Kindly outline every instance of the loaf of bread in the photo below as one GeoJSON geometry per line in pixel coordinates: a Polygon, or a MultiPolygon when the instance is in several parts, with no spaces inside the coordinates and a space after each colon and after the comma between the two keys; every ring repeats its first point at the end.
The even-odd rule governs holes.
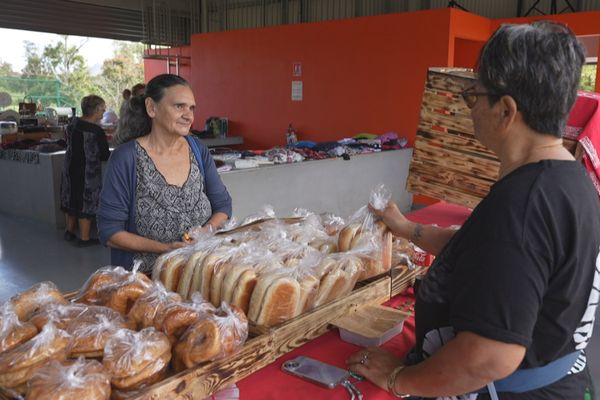
{"type": "Polygon", "coordinates": [[[187,261],[188,261],[190,255],[190,251],[182,251],[188,249],[180,249],[173,252],[165,254],[160,257],[157,260],[153,270],[153,280],[162,282],[165,287],[168,291],[177,291],[180,279],[187,261]]]}
{"type": "Polygon", "coordinates": [[[222,301],[235,306],[241,309],[246,315],[249,312],[250,300],[257,282],[257,274],[254,267],[249,265],[234,265],[228,272],[223,281],[222,291],[222,301]]]}
{"type": "Polygon", "coordinates": [[[29,382],[26,399],[30,400],[109,400],[112,392],[108,375],[101,363],[95,360],[86,360],[82,358],[77,360],[70,360],[61,362],[54,360],[46,364],[37,371],[29,382]]]}
{"type": "Polygon", "coordinates": [[[165,334],[157,331],[153,328],[146,328],[139,332],[132,331],[123,329],[114,334],[107,342],[104,351],[103,365],[111,378],[111,384],[116,388],[122,390],[136,390],[162,379],[168,366],[171,356],[171,346],[165,334]]]}
{"type": "Polygon", "coordinates": [[[338,252],[344,252],[349,251],[352,247],[353,240],[354,240],[356,235],[362,231],[362,225],[358,223],[353,223],[346,226],[339,232],[338,241],[338,252]]]}
{"type": "Polygon", "coordinates": [[[270,327],[290,319],[295,315],[299,306],[301,290],[299,282],[286,274],[264,273],[259,275],[255,288],[251,297],[250,305],[248,315],[248,319],[258,325],[270,327]]]}
{"type": "Polygon", "coordinates": [[[196,276],[196,270],[201,269],[205,257],[210,253],[207,251],[200,250],[193,253],[186,262],[178,284],[177,291],[183,299],[188,299],[191,295],[193,293],[200,290],[199,280],[194,278],[202,275],[198,274],[196,276]]]}
{"type": "Polygon", "coordinates": [[[322,278],[320,282],[318,295],[315,301],[314,307],[318,307],[322,305],[347,295],[352,291],[357,281],[362,269],[361,261],[358,257],[350,255],[343,255],[338,258],[337,264],[331,266],[328,272],[322,278]]]}
{"type": "Polygon", "coordinates": [[[67,302],[64,298],[63,294],[59,291],[54,283],[50,282],[43,282],[33,286],[25,291],[12,297],[9,301],[11,303],[14,310],[20,320],[24,321],[28,320],[33,313],[42,307],[48,304],[55,303],[66,304],[67,302]]]}

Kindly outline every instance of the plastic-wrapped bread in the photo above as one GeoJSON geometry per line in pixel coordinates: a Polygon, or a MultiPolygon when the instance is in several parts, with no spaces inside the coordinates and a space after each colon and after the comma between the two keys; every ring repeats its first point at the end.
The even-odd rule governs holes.
{"type": "Polygon", "coordinates": [[[353,248],[350,252],[358,256],[362,260],[363,267],[358,279],[360,281],[382,274],[390,270],[392,265],[392,234],[388,231],[381,236],[370,233],[363,236],[361,240],[353,248]]]}
{"type": "Polygon", "coordinates": [[[180,371],[186,368],[191,368],[199,364],[220,359],[232,354],[242,347],[248,337],[248,322],[244,313],[236,307],[223,303],[214,315],[210,318],[202,320],[189,327],[175,346],[174,353],[174,365],[176,370],[180,371]]]}
{"type": "Polygon", "coordinates": [[[66,329],[66,328],[70,322],[88,311],[90,306],[79,303],[74,303],[60,304],[56,303],[54,304],[50,304],[38,310],[32,314],[28,321],[35,325],[40,331],[47,323],[51,322],[60,329],[66,329]]]}
{"type": "Polygon", "coordinates": [[[72,300],[79,303],[94,305],[106,302],[106,294],[108,289],[119,283],[120,281],[125,280],[127,276],[130,272],[121,267],[112,267],[108,266],[99,269],[90,276],[72,300]]]}
{"type": "Polygon", "coordinates": [[[223,301],[239,308],[246,314],[248,314],[251,297],[257,282],[257,274],[254,266],[248,265],[233,265],[230,269],[225,277],[221,291],[222,295],[221,297],[223,301]]]}
{"type": "Polygon", "coordinates": [[[166,334],[171,343],[175,343],[187,328],[202,319],[205,319],[214,314],[215,308],[210,302],[206,302],[199,293],[192,294],[192,301],[183,303],[174,302],[167,305],[157,314],[154,320],[154,327],[158,330],[166,334]]]}
{"type": "Polygon", "coordinates": [[[54,360],[46,364],[37,371],[29,382],[26,397],[29,400],[106,400],[110,399],[111,393],[111,389],[109,377],[101,363],[95,360],[87,360],[80,358],[81,359],[61,362],[54,360]]]}
{"type": "Polygon", "coordinates": [[[171,346],[165,334],[157,331],[153,328],[146,328],[139,332],[132,331],[123,329],[117,332],[107,341],[104,351],[103,365],[110,377],[111,383],[115,388],[122,390],[136,390],[154,383],[162,379],[166,373],[171,357],[171,346]]]}
{"type": "Polygon", "coordinates": [[[0,386],[6,388],[19,388],[32,377],[35,372],[49,360],[65,360],[70,352],[72,340],[71,336],[64,331],[57,328],[52,324],[47,324],[38,335],[28,341],[0,354],[0,386]]]}
{"type": "Polygon", "coordinates": [[[123,315],[127,314],[137,299],[143,295],[148,290],[154,286],[153,282],[145,275],[137,270],[137,265],[132,271],[128,271],[121,267],[112,268],[108,267],[102,268],[92,275],[84,285],[74,300],[86,304],[107,306],[123,315]]]}
{"type": "Polygon", "coordinates": [[[301,287],[297,280],[291,277],[289,273],[282,272],[274,273],[265,272],[260,274],[252,295],[248,315],[248,319],[258,325],[270,327],[290,319],[294,317],[300,301],[301,293],[301,287]]]}
{"type": "Polygon", "coordinates": [[[182,297],[176,293],[167,291],[159,281],[154,287],[145,293],[135,302],[128,315],[129,319],[134,325],[136,330],[140,330],[149,327],[154,326],[156,317],[161,313],[164,308],[173,303],[182,303],[182,297]]]}
{"type": "MultiPolygon", "coordinates": [[[[72,321],[69,325],[66,330],[73,338],[73,342],[71,350],[70,357],[75,358],[81,356],[88,358],[99,358],[103,356],[106,343],[118,330],[129,328],[129,325],[121,315],[115,312],[113,316],[102,312],[97,313],[89,313],[72,321]]],[[[101,307],[94,307],[97,309],[101,307]]]]}
{"type": "Polygon", "coordinates": [[[195,292],[200,290],[199,281],[193,279],[196,275],[196,271],[202,268],[202,263],[205,257],[212,252],[223,243],[223,239],[215,237],[211,235],[203,234],[200,238],[198,242],[191,246],[189,256],[182,270],[177,287],[177,291],[184,299],[188,299],[195,292]]]}
{"type": "Polygon", "coordinates": [[[186,263],[192,253],[189,247],[184,247],[161,255],[157,259],[153,268],[152,276],[152,280],[162,282],[166,289],[170,291],[177,291],[179,281],[186,263]]]}
{"type": "Polygon", "coordinates": [[[359,223],[353,223],[344,227],[339,233],[338,239],[338,243],[337,247],[339,252],[345,252],[351,249],[351,245],[353,240],[356,235],[360,233],[362,229],[362,225],[359,223]]]}
{"type": "Polygon", "coordinates": [[[30,322],[23,322],[19,320],[17,315],[11,302],[6,302],[0,309],[0,353],[7,351],[27,341],[38,334],[38,330],[35,325],[30,322]]]}
{"type": "MultiPolygon", "coordinates": [[[[196,280],[199,282],[200,292],[203,298],[212,302],[212,299],[217,297],[217,293],[211,293],[212,289],[216,287],[216,282],[218,281],[222,282],[225,270],[228,268],[228,261],[230,260],[232,248],[229,246],[221,246],[204,258],[201,268],[197,272],[201,276],[196,280]],[[215,280],[214,275],[219,275],[215,280]]],[[[212,303],[216,307],[220,304],[217,302],[212,303]]],[[[220,289],[218,295],[220,299],[220,289]]]]}
{"type": "Polygon", "coordinates": [[[66,304],[67,302],[64,298],[63,294],[59,291],[54,283],[50,282],[43,282],[33,286],[25,291],[12,297],[9,301],[12,305],[16,314],[20,320],[25,321],[36,311],[47,304],[55,303],[66,304]]]}
{"type": "MultiPolygon", "coordinates": [[[[338,262],[334,264],[329,261],[324,261],[331,266],[328,272],[321,278],[318,295],[315,301],[314,307],[318,307],[329,302],[347,295],[352,291],[357,281],[362,269],[362,264],[359,258],[351,254],[340,254],[336,257],[338,262]]],[[[334,258],[332,255],[328,257],[334,258]]]]}
{"type": "Polygon", "coordinates": [[[320,281],[317,277],[316,269],[322,263],[323,257],[320,253],[311,253],[299,262],[292,272],[292,276],[297,280],[300,286],[300,294],[294,316],[298,316],[312,309],[313,308],[319,291],[320,281]]]}

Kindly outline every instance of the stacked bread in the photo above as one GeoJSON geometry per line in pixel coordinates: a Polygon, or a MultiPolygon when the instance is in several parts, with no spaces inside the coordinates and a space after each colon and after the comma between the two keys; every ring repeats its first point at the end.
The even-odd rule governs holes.
{"type": "MultiPolygon", "coordinates": [[[[205,244],[200,243],[162,255],[153,268],[153,279],[162,282],[169,290],[175,290],[184,298],[197,291],[216,307],[225,302],[240,308],[254,324],[273,326],[310,310],[316,305],[321,305],[347,295],[358,281],[384,273],[390,269],[390,258],[391,234],[387,233],[383,224],[349,224],[339,231],[338,236],[330,236],[320,217],[313,215],[303,218],[291,221],[274,219],[252,224],[248,229],[241,229],[230,235],[224,235],[205,244]],[[300,264],[316,254],[321,257],[309,266],[300,264]]],[[[340,229],[339,218],[333,224],[330,216],[329,231],[336,232],[340,229]]]]}

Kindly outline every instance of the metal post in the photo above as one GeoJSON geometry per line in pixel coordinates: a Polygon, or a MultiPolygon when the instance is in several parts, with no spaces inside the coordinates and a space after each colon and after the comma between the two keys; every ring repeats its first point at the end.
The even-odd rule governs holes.
{"type": "Polygon", "coordinates": [[[209,0],[199,0],[201,3],[201,33],[205,33],[209,32],[209,9],[208,4],[209,0]]]}
{"type": "Polygon", "coordinates": [[[523,6],[523,0],[518,0],[517,5],[517,16],[520,17],[522,16],[523,6]]]}

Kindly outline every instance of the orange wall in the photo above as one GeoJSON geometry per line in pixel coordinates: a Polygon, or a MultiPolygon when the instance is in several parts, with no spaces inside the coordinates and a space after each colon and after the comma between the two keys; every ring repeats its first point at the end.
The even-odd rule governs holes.
{"type": "Polygon", "coordinates": [[[195,125],[199,127],[208,116],[224,116],[230,119],[231,135],[243,135],[248,148],[266,148],[284,143],[284,133],[290,121],[298,131],[300,139],[313,140],[336,140],[362,132],[383,133],[392,130],[414,142],[419,115],[420,101],[428,67],[449,65],[449,16],[452,10],[439,9],[435,10],[326,22],[193,35],[191,50],[193,69],[192,83],[198,106],[195,125]],[[303,102],[291,102],[291,82],[295,79],[303,80],[303,102]],[[302,62],[302,77],[294,78],[292,72],[293,62],[302,62]]]}

